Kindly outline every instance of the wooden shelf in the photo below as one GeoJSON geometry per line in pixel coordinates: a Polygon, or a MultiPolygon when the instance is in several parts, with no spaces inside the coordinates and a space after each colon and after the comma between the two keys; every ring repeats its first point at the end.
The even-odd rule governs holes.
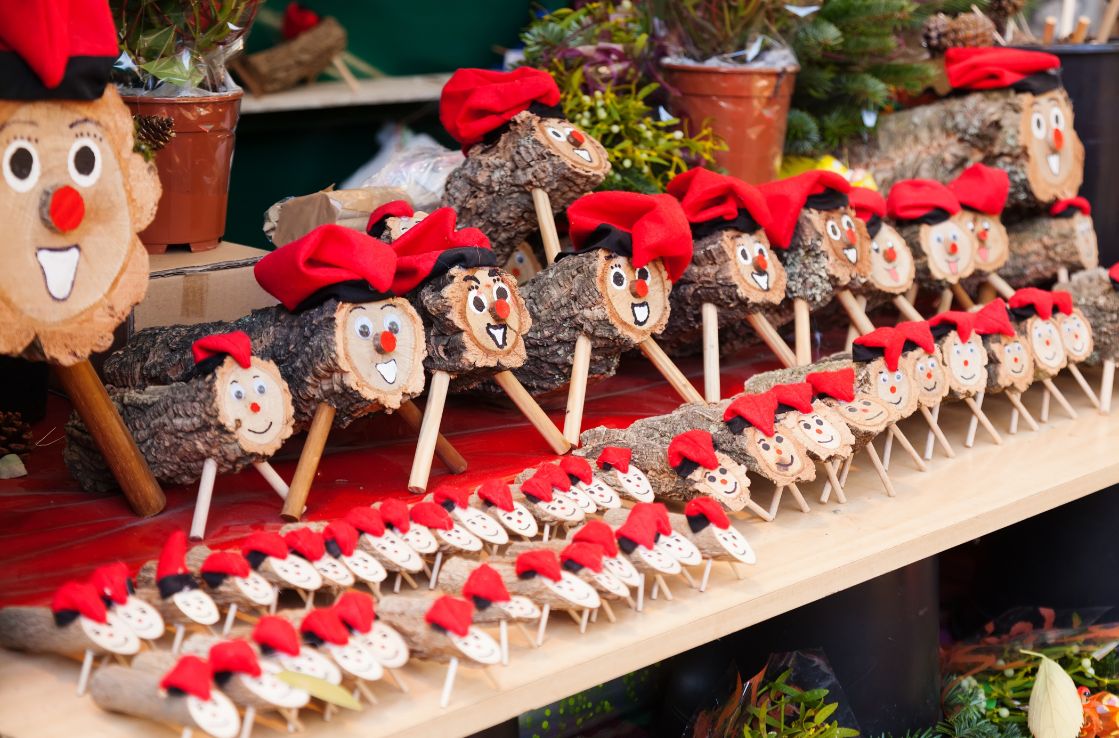
{"type": "MultiPolygon", "coordinates": [[[[773,524],[752,520],[737,522],[757,551],[758,561],[739,582],[724,564],[715,566],[707,593],[691,591],[682,583],[672,584],[675,602],[651,601],[640,615],[617,605],[618,622],[612,626],[601,617],[582,637],[567,618],[553,617],[544,647],[529,650],[513,628],[511,666],[492,671],[501,689],[496,691],[477,670],[460,669],[451,706],[441,711],[437,703],[444,667],[412,662],[403,671],[411,692],[405,696],[386,684],[376,688],[381,703],[359,714],[340,714],[329,725],[314,717],[307,718],[308,734],[320,736],[462,736],[728,634],[1119,482],[1119,455],[1115,454],[1119,414],[1104,418],[1093,411],[1071,381],[1057,382],[1081,414],[1075,422],[1056,412],[1038,434],[1024,429],[997,448],[980,429],[974,449],[963,448],[966,409],[958,405],[944,407],[941,421],[958,454],[956,460],[935,457],[927,473],[916,472],[898,448],[890,471],[899,496],[889,500],[861,455],[847,484],[848,505],[817,504],[820,482],[803,486],[814,510],[806,515],[787,504],[773,524]]],[[[156,734],[146,722],[101,713],[90,700],[73,696],[78,667],[61,659],[0,652],[0,681],[5,699],[0,704],[0,733],[21,737],[92,735],[127,738],[156,734]]],[[[1004,398],[992,398],[985,407],[998,429],[1006,429],[1010,410],[1004,398]]],[[[916,446],[924,446],[925,430],[911,419],[903,428],[916,446]]],[[[1042,397],[1038,388],[1024,398],[1035,415],[1042,397]]],[[[254,735],[271,734],[258,726],[254,735]]]]}
{"type": "Polygon", "coordinates": [[[259,97],[254,97],[246,93],[241,105],[241,114],[246,115],[327,108],[381,105],[438,101],[444,84],[449,78],[450,74],[436,74],[390,77],[360,80],[358,92],[354,92],[341,81],[321,82],[259,97]]]}

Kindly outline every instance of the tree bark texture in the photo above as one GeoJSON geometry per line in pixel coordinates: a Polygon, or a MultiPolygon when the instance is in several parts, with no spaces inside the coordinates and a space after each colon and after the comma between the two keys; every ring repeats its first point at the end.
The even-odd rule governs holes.
{"type": "Polygon", "coordinates": [[[289,89],[307,80],[312,80],[333,63],[333,59],[347,49],[347,33],[340,23],[332,17],[324,17],[313,27],[294,38],[262,51],[242,57],[237,64],[236,71],[245,78],[246,85],[255,94],[266,94],[289,89]]]}
{"type": "MultiPolygon", "coordinates": [[[[1062,267],[1075,271],[1084,267],[1077,245],[1075,218],[1055,218],[1042,214],[1022,220],[1007,226],[1010,253],[1007,262],[997,270],[998,274],[1015,289],[1054,280],[1062,267]]],[[[977,274],[977,281],[982,279],[977,274]]]]}
{"type": "Polygon", "coordinates": [[[64,627],[56,626],[51,610],[46,607],[11,606],[0,609],[0,648],[35,653],[51,653],[63,655],[79,655],[87,649],[98,655],[106,653],[105,649],[97,645],[86,636],[77,619],[64,627]]]}
{"type": "Polygon", "coordinates": [[[1101,267],[1072,274],[1069,283],[1059,285],[1055,288],[1065,290],[1072,294],[1075,305],[1083,312],[1091,326],[1095,345],[1093,354],[1085,363],[1095,365],[1106,359],[1119,360],[1119,293],[1111,283],[1106,271],[1101,267]]]}
{"type": "Polygon", "coordinates": [[[192,728],[201,731],[201,727],[196,724],[189,712],[186,698],[161,694],[159,685],[161,675],[114,664],[100,668],[91,677],[89,687],[90,696],[101,709],[147,719],[156,722],[192,728]]]}

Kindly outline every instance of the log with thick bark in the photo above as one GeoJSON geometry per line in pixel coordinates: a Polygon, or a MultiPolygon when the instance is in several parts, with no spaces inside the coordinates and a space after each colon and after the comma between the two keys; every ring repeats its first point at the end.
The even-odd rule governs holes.
{"type": "MultiPolygon", "coordinates": [[[[854,279],[867,277],[870,272],[869,245],[871,241],[864,222],[855,217],[853,209],[845,206],[836,210],[820,211],[808,207],[801,211],[790,246],[777,252],[785,268],[787,281],[786,294],[789,298],[806,300],[811,310],[817,310],[829,304],[837,288],[846,288],[854,279]],[[850,243],[845,234],[849,230],[855,231],[856,243],[850,243]]],[[[791,321],[792,306],[787,301],[766,311],[776,326],[791,321]]]]}
{"type": "Polygon", "coordinates": [[[936,224],[914,223],[895,223],[897,232],[909,247],[913,256],[916,274],[916,283],[931,290],[940,291],[950,284],[957,284],[975,271],[976,242],[963,221],[960,213],[936,224]]]}
{"type": "Polygon", "coordinates": [[[276,362],[289,386],[295,407],[296,431],[308,427],[320,403],[335,408],[334,425],[344,427],[363,415],[383,409],[390,412],[423,390],[424,335],[420,317],[405,298],[393,298],[369,303],[350,303],[333,300],[294,314],[279,306],[259,309],[233,322],[150,328],[135,334],[126,346],[107,359],[104,369],[107,382],[118,386],[139,387],[176,381],[193,363],[190,348],[194,340],[209,334],[240,330],[250,335],[255,355],[276,362]],[[388,352],[381,339],[385,331],[395,334],[394,350],[388,352]]]}
{"type": "Polygon", "coordinates": [[[988,358],[986,392],[989,396],[1009,389],[1020,393],[1028,389],[1034,378],[1033,355],[1020,336],[1009,337],[998,333],[982,337],[988,358]]]}
{"type": "Polygon", "coordinates": [[[348,40],[346,31],[334,17],[324,17],[313,27],[293,38],[262,51],[244,56],[236,62],[235,70],[253,94],[261,95],[289,89],[307,80],[313,80],[331,64],[335,58],[346,50],[348,40]]]}
{"type": "MultiPolygon", "coordinates": [[[[541,614],[539,607],[525,597],[518,595],[511,595],[509,600],[502,602],[492,602],[483,607],[476,601],[474,619],[475,624],[486,625],[503,621],[534,621],[539,619],[541,614]]],[[[471,574],[482,564],[476,560],[460,557],[450,557],[444,563],[439,574],[439,586],[441,590],[461,594],[471,574]]],[[[534,547],[554,547],[557,551],[570,542],[557,539],[558,547],[534,541],[524,543],[534,547]]]]}
{"type": "Polygon", "coordinates": [[[97,655],[109,653],[135,653],[140,647],[139,641],[123,621],[111,615],[106,623],[99,623],[80,616],[65,625],[58,625],[51,610],[46,607],[11,606],[0,609],[0,648],[37,653],[50,653],[68,656],[80,655],[88,650],[97,655]],[[120,648],[129,641],[135,647],[127,649],[120,648]],[[127,630],[127,639],[122,637],[127,630]]]}
{"type": "Polygon", "coordinates": [[[1075,197],[1083,180],[1084,148],[1073,127],[1072,106],[1063,88],[1039,95],[1009,91],[990,91],[950,97],[928,104],[880,117],[875,135],[867,145],[856,145],[850,152],[850,165],[868,168],[884,190],[904,179],[922,178],[948,183],[973,163],[979,162],[1006,170],[1012,183],[1006,207],[1011,211],[1036,211],[1057,199],[1075,197]]]}
{"type": "Polygon", "coordinates": [[[95,704],[105,710],[199,731],[211,735],[231,738],[239,733],[240,721],[237,711],[230,700],[215,688],[211,689],[210,699],[205,701],[186,694],[174,694],[160,688],[161,675],[148,671],[110,664],[95,671],[90,681],[90,694],[95,704]],[[191,703],[201,706],[192,708],[191,703]]]}
{"type": "Polygon", "coordinates": [[[452,207],[458,212],[458,222],[461,227],[478,227],[489,237],[500,264],[504,263],[520,243],[539,228],[533,197],[534,188],[547,193],[552,213],[560,213],[578,198],[594,190],[602,183],[611,168],[605,151],[598,142],[566,121],[554,118],[543,118],[530,111],[523,111],[510,120],[508,129],[495,142],[478,144],[470,149],[464,163],[448,175],[442,203],[452,207]]]}
{"type": "Polygon", "coordinates": [[[1071,276],[1070,282],[1059,285],[1056,289],[1068,291],[1073,297],[1075,305],[1083,312],[1091,326],[1095,343],[1093,354],[1085,363],[1098,364],[1102,360],[1119,360],[1119,293],[1111,282],[1106,271],[1100,267],[1076,273],[1071,276]]]}
{"type": "Polygon", "coordinates": [[[500,650],[496,643],[486,634],[472,624],[466,638],[468,651],[459,647],[448,633],[438,629],[425,621],[425,615],[440,594],[436,593],[414,593],[407,596],[391,595],[382,598],[377,605],[377,617],[397,630],[407,642],[412,657],[425,660],[445,662],[455,658],[477,666],[483,666],[500,660],[499,654],[484,654],[488,657],[486,662],[480,662],[472,658],[474,640],[483,645],[482,651],[488,651],[487,647],[500,650]]]}
{"type": "Polygon", "coordinates": [[[1062,269],[1073,271],[1096,267],[1099,258],[1091,247],[1095,234],[1089,217],[1078,214],[1070,218],[1056,218],[1042,214],[1007,225],[1010,247],[1010,255],[1007,261],[998,271],[998,275],[1015,289],[1054,280],[1062,269]]]}
{"type": "MultiPolygon", "coordinates": [[[[232,357],[227,357],[214,371],[184,381],[138,389],[110,389],[110,396],[156,479],[182,485],[199,480],[204,462],[211,458],[216,464],[218,473],[234,473],[251,464],[268,459],[293,432],[292,398],[274,363],[253,356],[249,368],[242,368],[232,357]]],[[[117,485],[94,441],[76,413],[66,426],[67,442],[63,457],[73,477],[88,491],[103,491],[117,485]]]]}

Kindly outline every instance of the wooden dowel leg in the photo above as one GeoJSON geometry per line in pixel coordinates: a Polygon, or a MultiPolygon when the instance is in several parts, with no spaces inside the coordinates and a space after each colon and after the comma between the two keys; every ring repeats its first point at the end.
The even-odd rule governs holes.
{"type": "Polygon", "coordinates": [[[844,486],[847,482],[848,476],[853,463],[854,453],[844,461],[842,470],[839,476],[839,481],[844,486]]]}
{"type": "Polygon", "coordinates": [[[910,300],[903,295],[898,295],[893,298],[893,303],[901,315],[908,320],[915,321],[920,321],[924,320],[923,316],[917,311],[910,300]]]}
{"type": "Polygon", "coordinates": [[[586,336],[581,334],[576,340],[573,355],[572,371],[569,385],[563,435],[572,446],[578,445],[582,421],[589,370],[591,347],[590,339],[586,336]]]}
{"type": "Polygon", "coordinates": [[[409,491],[420,494],[426,490],[429,479],[434,451],[438,435],[450,381],[450,374],[443,371],[436,371],[432,373],[428,388],[427,401],[408,484],[409,491]]]}
{"type": "Polygon", "coordinates": [[[636,605],[635,610],[642,613],[644,605],[644,596],[646,581],[646,575],[642,573],[638,588],[636,600],[636,605]]]}
{"type": "Polygon", "coordinates": [[[875,327],[866,314],[863,305],[860,306],[858,298],[846,289],[841,289],[836,291],[835,295],[838,300],[845,311],[852,325],[862,334],[867,334],[875,330],[875,327]]]}
{"type": "MultiPolygon", "coordinates": [[[[847,500],[844,491],[836,473],[836,463],[831,461],[823,461],[822,465],[828,478],[830,486],[834,489],[837,501],[841,504],[846,504],[847,500]]],[[[821,502],[827,502],[826,498],[822,496],[821,502]]]]}
{"type": "MultiPolygon", "coordinates": [[[[978,426],[978,416],[973,413],[969,421],[964,444],[966,448],[973,448],[975,437],[978,426]]],[[[976,405],[981,409],[985,394],[982,390],[976,397],[976,405]]]]}
{"type": "Polygon", "coordinates": [[[701,579],[699,589],[700,592],[705,592],[708,584],[713,563],[713,559],[708,558],[706,561],[703,573],[701,579]]]}
{"type": "Polygon", "coordinates": [[[304,444],[281,514],[287,520],[299,520],[302,514],[335,416],[335,408],[323,402],[316,409],[306,436],[304,444]]]}
{"type": "Polygon", "coordinates": [[[451,657],[448,666],[441,692],[440,703],[440,708],[446,708],[449,704],[459,661],[456,657],[451,657]]]}
{"type": "Polygon", "coordinates": [[[892,452],[894,440],[894,436],[892,433],[888,432],[885,438],[883,449],[881,456],[883,467],[888,470],[890,466],[892,458],[892,452]]]}
{"type": "Polygon", "coordinates": [[[1111,409],[1113,390],[1115,375],[1115,360],[1106,358],[1103,362],[1103,368],[1099,395],[1100,399],[1100,412],[1104,414],[1109,414],[1111,409]]]}
{"type": "Polygon", "coordinates": [[[774,520],[779,509],[780,502],[782,498],[784,490],[784,485],[777,485],[775,489],[768,512],[769,520],[774,520]]]}
{"type": "Polygon", "coordinates": [[[876,450],[871,442],[865,446],[866,452],[879,476],[885,490],[889,497],[896,497],[896,491],[884,468],[876,450]]]}
{"type": "Polygon", "coordinates": [[[236,603],[231,603],[222,627],[221,635],[224,637],[228,636],[237,615],[238,607],[236,603]]]}
{"type": "Polygon", "coordinates": [[[718,309],[713,303],[702,303],[701,308],[703,343],[704,395],[707,402],[713,403],[718,402],[721,398],[720,367],[718,328],[718,309]]]}
{"type": "Polygon", "coordinates": [[[673,601],[674,597],[662,575],[658,573],[655,577],[656,583],[664,594],[666,601],[673,601]]]}
{"type": "Polygon", "coordinates": [[[1048,390],[1043,388],[1042,401],[1040,416],[1041,422],[1046,423],[1049,421],[1051,398],[1051,394],[1048,390]]]}
{"type": "MultiPolygon", "coordinates": [[[[465,459],[450,442],[440,433],[437,437],[435,449],[435,454],[452,474],[460,474],[467,470],[468,464],[465,459]]],[[[396,411],[409,427],[418,432],[422,428],[423,412],[412,400],[405,400],[396,411]]]]}
{"type": "Polygon", "coordinates": [[[86,649],[84,653],[76,691],[78,697],[83,697],[86,691],[94,660],[94,651],[86,649]]]}
{"type": "Polygon", "coordinates": [[[205,535],[205,529],[212,497],[213,487],[216,479],[217,467],[216,461],[208,457],[203,463],[198,489],[197,498],[190,529],[190,540],[203,540],[205,535]]]}
{"type": "Polygon", "coordinates": [[[555,454],[562,455],[567,453],[572,446],[531,395],[523,386],[511,371],[505,370],[494,375],[494,379],[525,417],[542,436],[555,454]]]}
{"type": "Polygon", "coordinates": [[[1002,297],[1009,300],[1013,295],[1015,291],[1002,277],[993,272],[986,275],[986,280],[998,293],[1002,297]]]}
{"type": "Polygon", "coordinates": [[[965,310],[971,310],[977,306],[971,297],[959,283],[951,284],[951,289],[955,298],[965,310]]]}
{"type": "Polygon", "coordinates": [[[244,714],[242,718],[241,729],[239,734],[239,738],[250,738],[254,724],[256,710],[251,704],[245,708],[244,714]]]}
{"type": "Polygon", "coordinates": [[[950,288],[945,287],[940,294],[937,305],[937,313],[944,312],[950,310],[954,299],[954,296],[950,288]]]}
{"type": "Polygon", "coordinates": [[[607,600],[603,599],[601,602],[601,608],[607,619],[610,623],[616,623],[617,618],[611,606],[607,600]]]}
{"type": "MultiPolygon", "coordinates": [[[[1067,266],[1059,266],[1057,272],[1057,283],[1060,284],[1068,283],[1070,279],[1069,271],[1067,266]]],[[[1073,43],[1079,43],[1079,41],[1073,39],[1073,43]]]]}
{"type": "Polygon", "coordinates": [[[651,336],[642,341],[638,346],[647,359],[651,362],[685,402],[699,404],[705,404],[704,398],[695,388],[683,373],[661,348],[651,336]]]}
{"type": "Polygon", "coordinates": [[[537,648],[543,644],[549,616],[550,612],[550,605],[545,604],[542,610],[535,641],[537,648]]]}
{"type": "Polygon", "coordinates": [[[947,457],[954,458],[955,454],[954,450],[938,423],[940,408],[939,404],[931,410],[922,406],[920,410],[936,440],[947,457]]]}
{"type": "Polygon", "coordinates": [[[776,329],[763,314],[756,312],[748,312],[745,316],[745,320],[786,368],[797,366],[796,356],[781,337],[776,329]]]}
{"type": "Polygon", "coordinates": [[[1053,397],[1069,417],[1074,419],[1078,417],[1077,413],[1073,408],[1060,390],[1056,386],[1051,379],[1044,379],[1042,382],[1044,387],[1051,393],[1053,397]]]}
{"type": "Polygon", "coordinates": [[[1002,444],[1002,438],[974,398],[965,396],[964,401],[987,433],[998,446],[1002,444]]]}
{"type": "Polygon", "coordinates": [[[158,513],[165,507],[166,501],[163,493],[91,364],[87,359],[67,367],[55,366],[55,371],[75,410],[85,425],[134,512],[142,517],[148,517],[158,513]]]}
{"type": "Polygon", "coordinates": [[[796,361],[798,366],[806,366],[812,363],[811,334],[810,312],[808,302],[802,298],[793,298],[794,312],[795,346],[796,361]]]}
{"type": "Polygon", "coordinates": [[[532,193],[533,203],[538,222],[539,228],[548,266],[553,264],[561,250],[553,211],[548,193],[541,188],[533,188],[532,193]]]}
{"type": "Polygon", "coordinates": [[[1088,398],[1095,409],[1100,410],[1100,401],[1094,390],[1091,387],[1082,373],[1076,365],[1070,362],[1067,367],[1070,372],[1083,392],[1088,398]]]}
{"type": "Polygon", "coordinates": [[[501,662],[503,666],[508,666],[509,660],[508,621],[503,619],[499,623],[499,644],[501,652],[501,662]]]}
{"type": "Polygon", "coordinates": [[[282,499],[286,499],[289,491],[289,487],[271,465],[268,461],[258,461],[253,463],[253,467],[277,494],[282,499]]]}
{"type": "Polygon", "coordinates": [[[438,550],[433,564],[429,581],[429,590],[435,589],[438,579],[439,573],[443,559],[443,552],[438,550]]]}
{"type": "Polygon", "coordinates": [[[917,469],[924,472],[928,469],[920,455],[896,425],[890,425],[890,433],[897,441],[910,457],[913,461],[917,469]]]}
{"type": "Polygon", "coordinates": [[[795,483],[791,483],[787,486],[793,496],[802,512],[806,513],[810,511],[810,509],[802,493],[795,483]]]}

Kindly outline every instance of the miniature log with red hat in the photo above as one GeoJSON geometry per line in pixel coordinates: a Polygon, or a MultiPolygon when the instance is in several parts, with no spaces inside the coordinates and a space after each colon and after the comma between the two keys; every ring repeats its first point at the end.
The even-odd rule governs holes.
{"type": "Polygon", "coordinates": [[[454,73],[443,89],[440,104],[440,119],[447,131],[462,145],[467,160],[448,176],[442,202],[456,209],[463,225],[479,228],[491,238],[498,263],[503,265],[513,252],[534,230],[541,229],[550,264],[559,248],[552,214],[564,211],[574,200],[598,188],[610,170],[610,163],[601,144],[565,119],[560,108],[560,91],[548,72],[521,66],[509,72],[462,68],[454,73]]]}
{"type": "Polygon", "coordinates": [[[975,239],[975,269],[984,273],[992,272],[1001,268],[1009,258],[1009,245],[1007,232],[1001,218],[1009,192],[1009,177],[1004,170],[975,162],[946,185],[955,194],[961,206],[961,220],[975,239]]]}
{"type": "Polygon", "coordinates": [[[958,283],[976,270],[976,241],[973,231],[968,230],[958,198],[952,190],[936,181],[924,179],[912,179],[895,183],[891,189],[887,201],[888,216],[913,253],[918,283],[928,288],[943,290],[958,283]]]}
{"type": "MultiPolygon", "coordinates": [[[[1079,197],[1055,203],[1048,211],[1030,216],[1007,226],[1010,253],[1007,262],[999,270],[998,274],[1009,287],[1015,289],[1060,279],[1062,274],[1095,268],[1100,264],[1097,238],[1088,202],[1079,197]]],[[[1011,292],[1001,290],[1002,297],[1009,299],[1011,292]]]]}
{"type": "Polygon", "coordinates": [[[1103,368],[1099,393],[1100,409],[1105,414],[1110,412],[1115,372],[1115,364],[1119,357],[1119,266],[1113,265],[1108,271],[1101,268],[1089,269],[1073,274],[1069,282],[1056,287],[1071,294],[1076,307],[1081,310],[1091,327],[1094,337],[1094,351],[1085,364],[1101,363],[1103,368]]]}
{"type": "Polygon", "coordinates": [[[98,590],[84,582],[70,581],[55,590],[50,606],[11,606],[0,608],[0,647],[12,650],[78,656],[87,650],[96,655],[110,653],[133,655],[141,649],[140,641],[123,618],[113,613],[106,607],[98,590]]]}

